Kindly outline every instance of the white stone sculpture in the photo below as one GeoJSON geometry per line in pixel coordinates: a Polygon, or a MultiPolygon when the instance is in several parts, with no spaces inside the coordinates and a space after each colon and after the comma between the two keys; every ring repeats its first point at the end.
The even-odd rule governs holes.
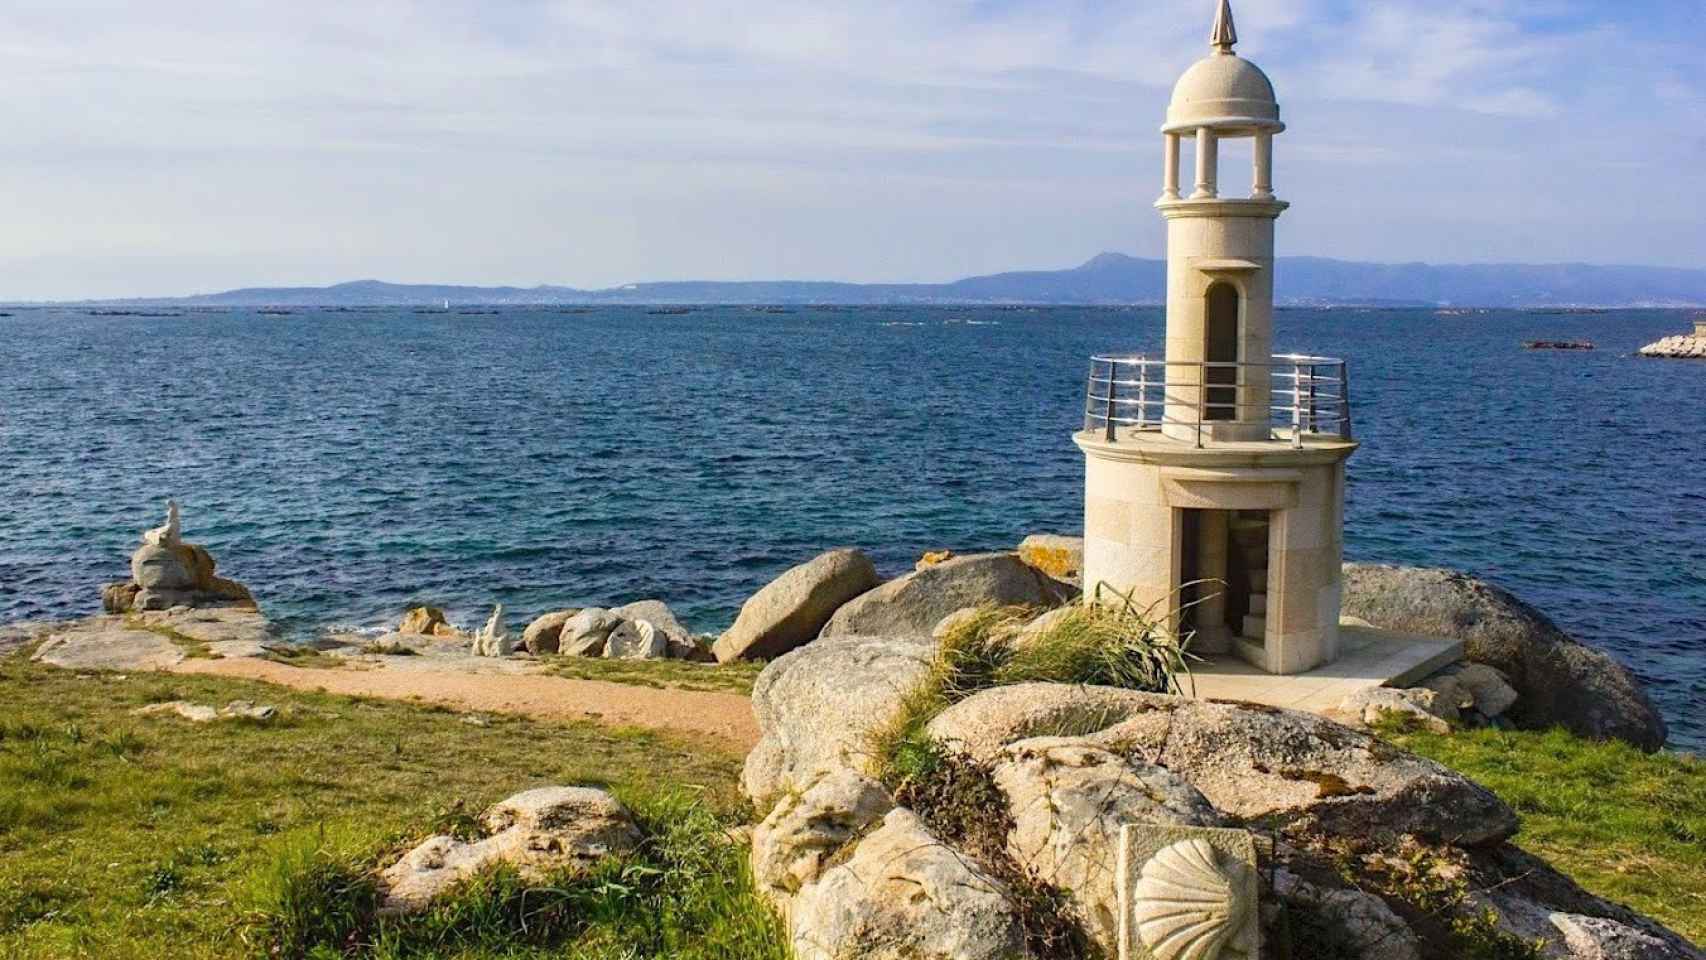
{"type": "Polygon", "coordinates": [[[167,511],[167,522],[162,526],[145,531],[142,536],[142,542],[146,545],[166,547],[174,547],[181,544],[181,522],[179,506],[174,499],[168,499],[166,503],[167,511]]]}
{"type": "Polygon", "coordinates": [[[1254,960],[1259,954],[1258,894],[1254,838],[1246,831],[1158,824],[1135,824],[1122,827],[1118,882],[1122,914],[1119,948],[1120,960],[1254,960]]]}
{"type": "Polygon", "coordinates": [[[499,602],[484,627],[475,635],[472,646],[472,652],[477,656],[498,657],[507,656],[513,652],[513,645],[504,622],[504,606],[499,602]]]}

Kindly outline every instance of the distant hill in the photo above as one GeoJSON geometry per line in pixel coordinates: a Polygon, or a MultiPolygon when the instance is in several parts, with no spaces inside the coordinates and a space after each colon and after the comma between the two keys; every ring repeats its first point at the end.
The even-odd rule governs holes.
{"type": "MultiPolygon", "coordinates": [[[[366,280],[314,288],[251,288],[206,295],[145,301],[189,305],[270,306],[405,306],[443,303],[529,305],[719,303],[748,304],[846,304],[943,303],[1115,304],[1158,303],[1164,299],[1165,262],[1105,252],[1079,266],[1064,270],[1009,272],[936,284],[865,284],[800,281],[683,281],[640,283],[602,290],[585,290],[562,286],[494,287],[395,284],[366,280]]],[[[1276,300],[1286,304],[1520,307],[1551,306],[1706,306],[1706,270],[1631,266],[1486,264],[1480,265],[1379,264],[1306,257],[1280,258],[1276,272],[1276,300]]]]}

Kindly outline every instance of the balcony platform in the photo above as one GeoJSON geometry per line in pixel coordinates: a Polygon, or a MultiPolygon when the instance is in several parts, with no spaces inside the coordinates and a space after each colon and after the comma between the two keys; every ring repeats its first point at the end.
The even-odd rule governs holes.
{"type": "Polygon", "coordinates": [[[1463,658],[1462,641],[1383,630],[1348,617],[1340,626],[1340,657],[1331,663],[1302,674],[1283,676],[1269,674],[1232,654],[1217,655],[1206,662],[1193,664],[1194,693],[1187,681],[1187,692],[1199,699],[1235,700],[1324,714],[1361,689],[1382,686],[1400,687],[1418,681],[1463,658]]]}

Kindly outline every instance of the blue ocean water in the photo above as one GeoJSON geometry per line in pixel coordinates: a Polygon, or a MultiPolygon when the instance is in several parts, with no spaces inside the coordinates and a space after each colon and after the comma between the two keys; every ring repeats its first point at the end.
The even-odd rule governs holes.
{"type": "MultiPolygon", "coordinates": [[[[123,578],[138,531],[159,523],[166,495],[185,502],[185,526],[292,631],[392,623],[407,606],[428,601],[471,623],[501,599],[517,623],[549,608],[663,597],[700,630],[726,626],[744,598],[778,572],[832,544],[863,545],[887,573],[903,572],[923,550],[1008,548],[1030,532],[1080,529],[1082,459],[1068,437],[1079,424],[1086,361],[1093,352],[1160,350],[1163,318],[1158,308],[803,308],[780,314],[730,307],[662,315],[640,308],[506,309],[491,315],[397,311],[190,312],[164,317],[95,316],[78,309],[16,309],[0,322],[0,622],[91,613],[102,583],[123,578]]],[[[1633,348],[1688,326],[1682,312],[1551,315],[1504,312],[1442,317],[1431,311],[1281,310],[1275,348],[1349,358],[1361,451],[1351,460],[1346,549],[1351,558],[1459,567],[1495,579],[1635,668],[1663,703],[1678,745],[1706,747],[1706,365],[1631,358],[1633,348]],[[1524,352],[1522,339],[1594,338],[1594,353],[1524,352]]]]}

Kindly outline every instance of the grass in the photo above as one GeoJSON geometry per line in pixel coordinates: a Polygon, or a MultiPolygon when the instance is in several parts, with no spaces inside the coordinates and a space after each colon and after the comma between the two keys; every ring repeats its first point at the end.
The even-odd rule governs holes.
{"type": "Polygon", "coordinates": [[[766,664],[758,662],[738,661],[726,664],[710,664],[676,660],[631,660],[549,655],[544,658],[547,673],[565,678],[595,680],[664,689],[676,689],[706,692],[723,692],[750,695],[754,682],[766,664]]]}
{"type": "Polygon", "coordinates": [[[700,882],[695,904],[664,906],[662,880],[646,876],[614,921],[574,931],[574,939],[551,946],[551,956],[663,956],[661,943],[685,957],[704,944],[728,943],[728,956],[771,956],[714,922],[716,910],[755,923],[748,887],[709,825],[741,816],[735,781],[741,759],[712,742],[593,725],[495,716],[487,727],[466,724],[451,710],[369,699],[336,697],[220,678],[174,675],[80,676],[12,657],[0,659],[0,956],[22,960],[73,958],[235,958],[259,955],[255,933],[277,915],[306,919],[296,943],[321,945],[311,956],[366,956],[535,957],[545,949],[514,936],[503,946],[484,934],[428,951],[420,937],[450,935],[449,926],[396,934],[396,945],[331,943],[324,931],[370,929],[338,918],[366,914],[360,869],[515,792],[544,784],[605,784],[640,810],[676,810],[654,817],[653,842],[639,870],[674,870],[672,891],[700,882]],[[271,723],[190,724],[173,717],[133,717],[139,705],[177,699],[216,704],[242,698],[280,706],[271,723]],[[633,952],[598,939],[648,928],[659,925],[633,952]],[[694,806],[659,809],[660,796],[686,790],[694,806]],[[662,829],[671,823],[698,824],[691,835],[662,829]]]}
{"type": "Polygon", "coordinates": [[[1445,735],[1426,733],[1394,722],[1382,732],[1397,745],[1440,762],[1491,789],[1523,817],[1516,844],[1546,860],[1593,893],[1627,905],[1654,918],[1697,943],[1706,941],[1706,761],[1690,755],[1662,753],[1649,755],[1623,743],[1587,741],[1560,730],[1545,732],[1511,732],[1486,729],[1445,735]]]}

